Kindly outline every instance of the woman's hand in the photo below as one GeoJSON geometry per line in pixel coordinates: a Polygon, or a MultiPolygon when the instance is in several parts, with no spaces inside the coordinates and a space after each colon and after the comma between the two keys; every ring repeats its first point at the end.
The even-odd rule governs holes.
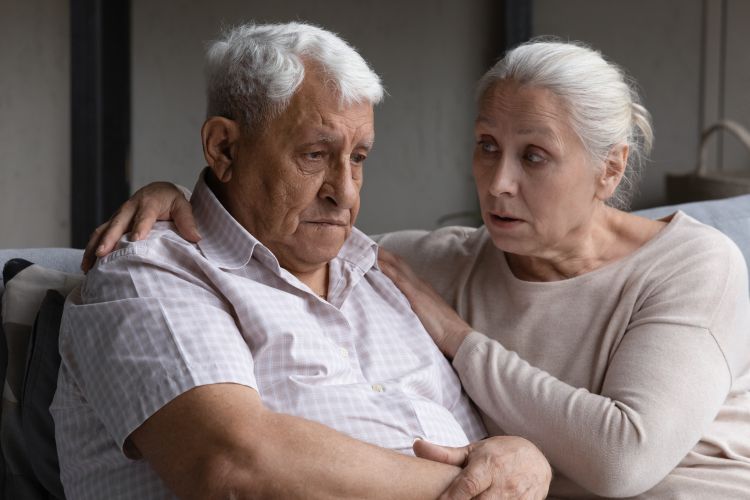
{"type": "Polygon", "coordinates": [[[101,257],[111,252],[122,235],[130,231],[132,242],[145,238],[157,220],[173,220],[179,234],[188,241],[197,242],[201,238],[196,227],[190,204],[181,190],[173,184],[166,182],[156,182],[144,186],[134,193],[130,199],[126,201],[108,221],[101,225],[92,233],[85,249],[81,265],[81,269],[86,273],[94,264],[97,257],[101,257]]]}
{"type": "Polygon", "coordinates": [[[463,340],[472,330],[471,326],[461,319],[458,315],[442,298],[432,287],[417,276],[408,264],[399,257],[380,247],[379,252],[379,264],[381,269],[398,287],[410,302],[411,306],[434,341],[443,353],[450,358],[453,358],[463,340]]]}
{"type": "Polygon", "coordinates": [[[462,471],[440,498],[444,500],[452,500],[474,498],[487,498],[537,500],[546,498],[552,475],[551,467],[541,452],[530,442],[520,437],[506,436],[496,436],[458,448],[443,447],[418,439],[412,447],[418,457],[462,467],[462,471]]]}

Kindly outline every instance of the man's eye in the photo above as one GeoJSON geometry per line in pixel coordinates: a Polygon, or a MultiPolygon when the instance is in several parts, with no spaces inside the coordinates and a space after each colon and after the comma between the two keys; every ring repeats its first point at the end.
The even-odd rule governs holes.
{"type": "Polygon", "coordinates": [[[325,152],[321,151],[313,151],[315,152],[311,152],[305,153],[305,155],[306,159],[314,161],[317,161],[323,159],[325,155],[325,152]]]}
{"type": "Polygon", "coordinates": [[[352,162],[356,164],[360,164],[364,162],[367,157],[366,155],[362,154],[352,154],[351,157],[352,162]]]}

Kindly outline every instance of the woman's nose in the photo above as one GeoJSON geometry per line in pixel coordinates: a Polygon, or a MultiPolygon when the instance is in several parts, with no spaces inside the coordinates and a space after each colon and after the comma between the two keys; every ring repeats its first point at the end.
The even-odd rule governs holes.
{"type": "Polygon", "coordinates": [[[497,197],[504,195],[516,195],[518,187],[516,167],[510,162],[504,159],[497,163],[490,176],[490,180],[488,188],[490,195],[497,197]]]}

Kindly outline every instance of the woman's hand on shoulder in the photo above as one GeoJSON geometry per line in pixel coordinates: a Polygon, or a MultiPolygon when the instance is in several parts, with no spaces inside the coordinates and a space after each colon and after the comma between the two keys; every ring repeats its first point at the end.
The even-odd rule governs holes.
{"type": "Polygon", "coordinates": [[[195,242],[200,240],[190,204],[185,195],[176,185],[166,182],[153,182],[139,189],[121,206],[109,220],[98,227],[92,234],[86,246],[80,268],[85,272],[92,268],[97,258],[104,256],[111,252],[124,233],[131,232],[131,241],[137,241],[146,237],[157,220],[173,220],[179,234],[188,241],[195,242]]]}
{"type": "Polygon", "coordinates": [[[378,257],[381,270],[393,281],[406,297],[425,328],[442,352],[447,356],[453,358],[464,339],[472,330],[471,326],[461,319],[454,309],[428,284],[416,275],[412,268],[402,259],[394,254],[380,247],[378,257]]]}

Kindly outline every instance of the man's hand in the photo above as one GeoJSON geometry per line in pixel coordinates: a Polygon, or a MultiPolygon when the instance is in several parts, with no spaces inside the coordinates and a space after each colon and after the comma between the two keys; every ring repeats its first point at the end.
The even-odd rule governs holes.
{"type": "Polygon", "coordinates": [[[537,500],[546,498],[552,475],[550,465],[539,450],[530,442],[520,437],[504,436],[496,436],[459,448],[442,447],[422,440],[416,441],[413,446],[414,452],[418,457],[462,467],[462,471],[441,496],[440,500],[460,500],[474,498],[537,500]]]}
{"type": "Polygon", "coordinates": [[[81,269],[86,273],[94,264],[97,257],[101,257],[111,252],[122,235],[130,231],[132,241],[143,239],[149,232],[157,220],[174,220],[178,233],[188,241],[196,242],[201,239],[196,227],[192,212],[191,206],[182,191],[173,184],[166,182],[157,182],[146,185],[135,192],[131,198],[122,205],[110,220],[101,225],[92,233],[85,249],[81,265],[81,269]]]}

